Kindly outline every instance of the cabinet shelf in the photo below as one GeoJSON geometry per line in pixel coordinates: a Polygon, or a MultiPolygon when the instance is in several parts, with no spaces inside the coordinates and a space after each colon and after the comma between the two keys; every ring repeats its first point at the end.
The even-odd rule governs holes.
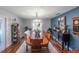
{"type": "Polygon", "coordinates": [[[12,24],[11,27],[11,31],[12,43],[18,42],[19,36],[19,29],[18,28],[19,24],[15,23],[17,24],[12,24]]]}

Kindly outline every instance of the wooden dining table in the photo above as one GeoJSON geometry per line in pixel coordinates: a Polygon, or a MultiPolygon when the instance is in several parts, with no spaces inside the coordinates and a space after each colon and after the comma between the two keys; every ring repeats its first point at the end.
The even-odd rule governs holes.
{"type": "MultiPolygon", "coordinates": [[[[42,41],[41,46],[48,43],[48,39],[45,37],[41,38],[38,39],[43,39],[43,43],[42,41]]],[[[31,44],[30,39],[26,39],[25,41],[27,42],[25,43],[29,45],[32,46],[32,42],[31,44]]],[[[35,40],[37,40],[36,38],[35,40]]]]}
{"type": "MultiPolygon", "coordinates": [[[[35,38],[31,37],[28,39],[26,39],[26,44],[29,46],[34,47],[32,46],[36,47],[36,45],[34,46],[35,43],[32,43],[31,40],[37,41],[38,44],[39,40],[43,40],[42,41],[38,47],[40,48],[35,48],[35,52],[36,50],[40,51],[42,46],[48,43],[48,39],[44,36],[40,38],[35,38]]],[[[32,51],[32,48],[31,49],[32,51]]]]}

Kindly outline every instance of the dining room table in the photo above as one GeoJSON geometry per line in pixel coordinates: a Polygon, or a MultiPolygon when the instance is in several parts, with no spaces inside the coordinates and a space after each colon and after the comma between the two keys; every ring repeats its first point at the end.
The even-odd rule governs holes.
{"type": "Polygon", "coordinates": [[[26,41],[27,46],[31,46],[31,50],[38,51],[40,52],[43,45],[47,44],[48,42],[48,40],[44,35],[38,38],[34,37],[31,36],[28,40],[27,38],[26,41]]]}

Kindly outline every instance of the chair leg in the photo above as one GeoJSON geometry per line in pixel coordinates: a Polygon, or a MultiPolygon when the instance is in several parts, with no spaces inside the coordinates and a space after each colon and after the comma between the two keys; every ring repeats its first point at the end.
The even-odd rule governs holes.
{"type": "Polygon", "coordinates": [[[26,44],[26,51],[28,51],[28,46],[26,44]]]}

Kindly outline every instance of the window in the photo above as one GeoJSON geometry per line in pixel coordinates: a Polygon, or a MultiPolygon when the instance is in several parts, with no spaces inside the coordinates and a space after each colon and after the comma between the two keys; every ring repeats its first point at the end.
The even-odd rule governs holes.
{"type": "Polygon", "coordinates": [[[58,26],[61,31],[65,32],[66,30],[66,16],[61,16],[63,17],[59,17],[58,20],[58,26]]]}
{"type": "Polygon", "coordinates": [[[5,49],[5,19],[4,18],[0,18],[0,52],[5,49]]]}
{"type": "Polygon", "coordinates": [[[36,29],[41,30],[42,30],[42,21],[39,19],[34,19],[33,22],[33,30],[38,30],[36,29]]]}

